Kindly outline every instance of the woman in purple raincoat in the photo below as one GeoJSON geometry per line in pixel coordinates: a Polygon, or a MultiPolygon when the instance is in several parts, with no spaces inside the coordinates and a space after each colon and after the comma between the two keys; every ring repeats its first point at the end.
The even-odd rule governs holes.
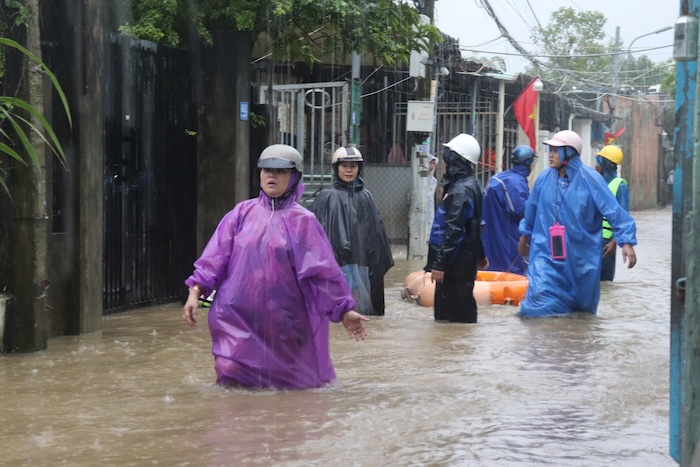
{"type": "Polygon", "coordinates": [[[208,315],[209,325],[218,384],[259,388],[300,389],[319,387],[336,378],[329,352],[329,321],[342,322],[351,338],[362,341],[366,334],[363,323],[367,318],[354,311],[355,303],[325,233],[313,214],[297,204],[304,190],[301,180],[302,158],[293,147],[278,144],[270,146],[263,151],[258,161],[262,190],[257,198],[241,202],[223,218],[198,260],[194,263],[195,271],[184,283],[191,289],[183,311],[185,321],[191,326],[196,326],[196,312],[200,296],[208,296],[213,290],[217,291],[208,315]]]}

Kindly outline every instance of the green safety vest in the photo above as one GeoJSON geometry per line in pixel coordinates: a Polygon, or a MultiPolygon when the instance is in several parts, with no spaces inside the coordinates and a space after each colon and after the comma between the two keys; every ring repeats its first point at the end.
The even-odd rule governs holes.
{"type": "MultiPolygon", "coordinates": [[[[614,196],[616,197],[619,187],[623,183],[627,183],[625,179],[618,177],[612,180],[608,185],[614,196]]],[[[603,217],[603,223],[602,221],[603,231],[603,237],[606,241],[613,237],[613,230],[611,226],[605,217],[603,217]]]]}

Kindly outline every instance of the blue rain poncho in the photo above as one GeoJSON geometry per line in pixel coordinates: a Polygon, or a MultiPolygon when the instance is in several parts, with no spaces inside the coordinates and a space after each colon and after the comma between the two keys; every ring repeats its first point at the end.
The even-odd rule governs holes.
{"type": "Polygon", "coordinates": [[[339,322],[345,312],[354,309],[355,304],[343,275],[334,258],[331,247],[321,226],[313,215],[297,203],[303,193],[303,185],[299,183],[285,200],[272,200],[262,190],[257,198],[241,202],[223,218],[195,265],[195,272],[184,282],[190,287],[198,283],[206,297],[213,289],[217,291],[208,315],[208,319],[218,384],[261,388],[298,389],[318,387],[334,379],[335,375],[329,352],[329,321],[339,322]]]}
{"type": "Polygon", "coordinates": [[[485,231],[482,236],[485,254],[489,262],[488,270],[510,272],[518,274],[525,274],[526,266],[524,261],[517,251],[518,242],[520,237],[519,224],[524,215],[525,207],[529,194],[529,189],[527,177],[530,172],[529,165],[516,164],[512,168],[491,177],[484,192],[482,217],[485,222],[485,231]]]}
{"type": "Polygon", "coordinates": [[[529,282],[525,298],[521,304],[520,315],[527,317],[553,315],[580,311],[596,314],[600,294],[600,273],[602,253],[602,217],[606,217],[613,228],[615,237],[620,246],[625,244],[636,245],[636,226],[634,220],[618,203],[600,175],[593,169],[584,165],[579,157],[572,157],[566,167],[567,177],[560,177],[557,169],[549,168],[538,177],[526,205],[525,216],[520,224],[520,233],[530,237],[529,265],[527,275],[529,282]],[[565,260],[553,260],[550,251],[549,227],[558,222],[566,227],[566,242],[567,256],[565,260]]]}

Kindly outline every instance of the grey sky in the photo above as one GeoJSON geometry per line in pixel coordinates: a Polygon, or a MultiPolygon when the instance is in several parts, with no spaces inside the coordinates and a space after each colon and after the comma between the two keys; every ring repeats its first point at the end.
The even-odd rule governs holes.
{"type": "MultiPolygon", "coordinates": [[[[661,62],[672,57],[673,30],[640,38],[635,41],[637,37],[674,24],[679,15],[680,5],[679,1],[663,2],[658,0],[489,0],[496,14],[509,32],[527,50],[536,53],[540,50],[531,41],[530,30],[537,25],[537,19],[544,27],[548,23],[552,11],[564,6],[571,7],[578,10],[600,11],[608,20],[604,29],[610,40],[614,40],[616,27],[619,26],[624,49],[634,40],[632,51],[661,46],[670,46],[662,49],[639,52],[634,56],[647,55],[653,62],[661,62]]],[[[494,22],[481,6],[480,0],[436,0],[435,15],[436,24],[443,32],[460,39],[460,46],[476,49],[480,52],[463,52],[464,55],[473,55],[485,57],[493,55],[500,55],[505,59],[508,72],[521,72],[529,64],[521,57],[502,55],[506,53],[514,54],[518,52],[503,38],[499,39],[500,33],[494,22]]]]}

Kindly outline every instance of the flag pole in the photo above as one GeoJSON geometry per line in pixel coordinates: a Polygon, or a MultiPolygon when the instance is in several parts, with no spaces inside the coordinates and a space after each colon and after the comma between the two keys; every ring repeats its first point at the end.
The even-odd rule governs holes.
{"type": "MultiPolygon", "coordinates": [[[[542,81],[541,81],[538,76],[533,84],[533,90],[537,93],[536,104],[535,127],[535,146],[534,150],[536,156],[541,156],[539,153],[540,149],[539,142],[540,120],[540,103],[541,105],[540,95],[544,88],[542,81]]],[[[543,164],[546,162],[544,157],[538,157],[542,166],[539,171],[528,179],[531,186],[539,173],[539,172],[543,171],[545,166],[543,164]]]]}
{"type": "Polygon", "coordinates": [[[540,119],[540,95],[544,88],[542,81],[537,77],[533,85],[533,89],[537,94],[536,112],[535,127],[535,148],[534,148],[536,155],[539,150],[539,141],[540,119]]]}

